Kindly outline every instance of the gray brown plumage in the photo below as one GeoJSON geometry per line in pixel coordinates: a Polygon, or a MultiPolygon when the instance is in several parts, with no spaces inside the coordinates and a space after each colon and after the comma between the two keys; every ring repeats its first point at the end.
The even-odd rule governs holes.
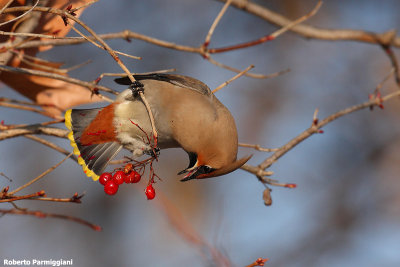
{"type": "MultiPolygon", "coordinates": [[[[183,148],[189,155],[190,165],[178,174],[187,173],[183,180],[212,177],[228,173],[238,168],[246,162],[250,156],[236,161],[238,146],[238,142],[236,126],[233,118],[228,109],[219,101],[205,84],[193,78],[179,75],[157,74],[150,74],[146,75],[134,75],[135,79],[143,85],[144,94],[153,113],[158,134],[158,146],[162,149],[177,147],[183,148]]],[[[122,146],[133,151],[134,156],[140,156],[152,150],[151,144],[146,141],[146,135],[151,136],[152,130],[148,113],[140,98],[128,88],[119,95],[114,103],[100,110],[96,111],[97,115],[93,118],[86,118],[86,116],[78,116],[82,110],[74,110],[67,112],[66,123],[71,129],[73,133],[72,144],[75,143],[79,153],[85,148],[83,140],[91,146],[107,143],[115,144],[111,148],[103,150],[109,154],[105,157],[98,152],[94,157],[90,154],[82,156],[84,162],[83,167],[87,166],[89,174],[96,180],[110,160],[122,146]],[[89,165],[103,166],[94,170],[89,165]],[[96,158],[102,158],[102,163],[96,163],[96,158]],[[92,133],[91,137],[86,137],[86,133],[92,133]]],[[[130,80],[126,77],[114,80],[119,84],[130,85],[130,80]]]]}

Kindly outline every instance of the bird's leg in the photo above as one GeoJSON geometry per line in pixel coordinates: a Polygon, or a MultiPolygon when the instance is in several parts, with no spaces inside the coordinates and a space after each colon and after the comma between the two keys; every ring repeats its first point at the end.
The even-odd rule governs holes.
{"type": "Polygon", "coordinates": [[[135,81],[129,85],[130,90],[131,89],[133,97],[137,97],[138,96],[140,92],[144,92],[144,86],[141,82],[137,81],[135,81]]]}

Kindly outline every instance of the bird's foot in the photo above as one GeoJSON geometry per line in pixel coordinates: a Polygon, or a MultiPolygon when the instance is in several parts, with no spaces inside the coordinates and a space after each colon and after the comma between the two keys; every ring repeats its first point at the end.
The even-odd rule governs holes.
{"type": "Polygon", "coordinates": [[[143,151],[145,152],[143,153],[151,156],[151,157],[156,158],[160,155],[160,148],[156,147],[153,148],[148,150],[143,151]]]}
{"type": "Polygon", "coordinates": [[[138,93],[143,93],[144,91],[144,86],[141,82],[137,81],[134,82],[129,85],[131,86],[129,86],[132,92],[133,97],[136,97],[140,94],[138,93]]]}

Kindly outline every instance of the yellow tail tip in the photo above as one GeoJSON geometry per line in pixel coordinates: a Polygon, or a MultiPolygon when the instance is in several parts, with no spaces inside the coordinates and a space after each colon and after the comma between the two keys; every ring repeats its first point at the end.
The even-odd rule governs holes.
{"type": "Polygon", "coordinates": [[[65,125],[70,131],[68,135],[68,139],[70,140],[70,145],[71,145],[73,149],[73,153],[78,156],[78,162],[82,167],[83,171],[87,176],[92,178],[95,182],[99,179],[99,175],[98,175],[91,170],[89,168],[86,164],[82,157],[77,145],[73,136],[72,125],[72,121],[71,117],[72,109],[70,109],[65,112],[65,125]]]}
{"type": "Polygon", "coordinates": [[[70,109],[66,111],[65,114],[65,123],[66,127],[70,130],[72,130],[72,124],[71,117],[72,109],[70,109]]]}

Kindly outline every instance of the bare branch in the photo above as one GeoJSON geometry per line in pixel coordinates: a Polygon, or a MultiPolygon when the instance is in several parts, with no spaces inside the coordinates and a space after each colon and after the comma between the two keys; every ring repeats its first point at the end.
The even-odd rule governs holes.
{"type": "Polygon", "coordinates": [[[249,47],[264,43],[275,39],[295,26],[305,21],[316,14],[320,8],[322,4],[322,0],[319,0],[315,7],[307,14],[294,21],[293,21],[279,29],[274,32],[273,33],[260,38],[260,39],[252,41],[234,45],[226,47],[209,49],[207,52],[211,54],[214,53],[218,53],[230,51],[249,47]]]}
{"type": "Polygon", "coordinates": [[[67,159],[71,156],[72,156],[73,153],[71,153],[62,160],[58,163],[51,167],[47,170],[41,174],[25,184],[21,186],[9,193],[9,195],[11,195],[15,194],[15,193],[20,191],[30,185],[44,177],[46,175],[51,172],[64,162],[67,159]]]}
{"type": "MultiPolygon", "coordinates": [[[[49,141],[41,138],[34,135],[28,135],[30,134],[23,136],[27,138],[35,141],[51,148],[67,156],[71,153],[70,152],[64,149],[49,141]]],[[[77,159],[75,155],[72,155],[71,158],[72,159],[76,162],[77,162],[77,159]]]]}
{"type": "MultiPolygon", "coordinates": [[[[260,74],[250,73],[248,72],[244,73],[244,75],[250,77],[260,79],[264,79],[276,77],[284,74],[288,72],[290,70],[288,69],[286,70],[281,71],[266,75],[260,74]]],[[[209,56],[206,59],[211,63],[219,67],[229,70],[233,72],[240,73],[241,71],[241,70],[225,65],[215,60],[209,56]]]]}
{"type": "MultiPolygon", "coordinates": [[[[0,27],[5,25],[14,21],[16,21],[22,18],[32,12],[34,8],[38,5],[39,1],[40,0],[36,0],[36,1],[32,7],[31,7],[25,12],[19,16],[16,17],[7,21],[0,23],[0,27]]],[[[3,7],[2,11],[3,13],[5,9],[3,7]]],[[[7,6],[10,4],[6,3],[8,4],[7,6]]]]}
{"type": "Polygon", "coordinates": [[[279,148],[264,148],[257,144],[253,144],[239,143],[238,145],[242,147],[246,147],[253,148],[256,150],[264,152],[273,152],[279,150],[279,148]]]}
{"type": "Polygon", "coordinates": [[[258,167],[247,164],[244,164],[241,168],[241,169],[253,174],[257,176],[258,177],[271,176],[275,173],[272,171],[267,171],[263,170],[258,167]]]}
{"type": "Polygon", "coordinates": [[[265,264],[269,259],[258,258],[257,260],[250,264],[245,267],[253,267],[260,266],[264,266],[265,264]]]}
{"type": "Polygon", "coordinates": [[[400,73],[398,61],[390,45],[382,44],[381,45],[382,49],[384,50],[386,54],[389,58],[393,68],[393,70],[395,77],[395,81],[398,87],[400,87],[400,73]]]}
{"type": "MultiPolygon", "coordinates": [[[[40,114],[45,116],[49,116],[49,114],[42,110],[37,109],[33,107],[16,104],[10,103],[5,102],[0,100],[0,106],[11,108],[19,109],[29,111],[40,114]]],[[[0,68],[1,70],[1,65],[0,68]]]]}
{"type": "Polygon", "coordinates": [[[29,134],[41,134],[65,138],[67,137],[68,131],[63,129],[56,128],[50,127],[45,127],[39,124],[33,124],[35,125],[30,125],[18,128],[11,129],[0,131],[0,141],[3,140],[10,138],[16,137],[29,134]]]}
{"type": "Polygon", "coordinates": [[[20,196],[12,196],[12,194],[11,193],[7,194],[3,194],[3,195],[0,199],[0,203],[9,202],[10,202],[27,199],[32,199],[40,196],[44,196],[45,194],[44,190],[41,190],[41,191],[31,194],[20,196]]]}
{"type": "Polygon", "coordinates": [[[272,155],[262,162],[258,168],[265,169],[269,167],[281,157],[289,151],[298,144],[313,134],[318,133],[320,128],[333,121],[345,115],[352,113],[356,111],[374,106],[378,106],[382,104],[382,102],[389,100],[395,97],[400,95],[400,91],[396,91],[381,98],[374,98],[370,100],[360,104],[352,106],[337,112],[329,116],[317,123],[311,126],[303,132],[288,142],[272,155]]]}
{"type": "MultiPolygon", "coordinates": [[[[193,47],[181,45],[166,41],[151,37],[128,30],[123,30],[125,31],[115,33],[101,34],[97,35],[103,40],[116,39],[124,39],[129,40],[130,38],[139,40],[156,45],[162,47],[181,51],[185,52],[196,53],[201,53],[200,47],[193,47]]],[[[73,39],[55,40],[46,40],[40,41],[34,40],[26,42],[17,46],[17,48],[28,48],[42,46],[58,46],[78,44],[86,43],[88,40],[82,37],[74,37],[73,39]]],[[[95,38],[88,36],[89,39],[93,40],[95,38]]],[[[5,48],[9,48],[6,45],[5,48]]]]}
{"type": "Polygon", "coordinates": [[[35,216],[39,218],[45,218],[47,217],[56,218],[73,221],[87,226],[91,228],[96,231],[100,231],[102,230],[100,226],[91,223],[85,220],[81,219],[77,217],[59,214],[49,213],[45,213],[41,211],[32,211],[17,209],[7,209],[9,210],[4,209],[0,209],[0,213],[5,214],[24,215],[28,215],[35,216]]]}
{"type": "Polygon", "coordinates": [[[254,68],[254,65],[251,65],[245,69],[227,81],[223,83],[213,90],[212,93],[214,93],[214,94],[221,89],[226,86],[233,81],[244,75],[246,73],[251,69],[254,68]]]}
{"type": "MultiPolygon", "coordinates": [[[[29,17],[25,17],[27,18],[25,21],[21,22],[17,29],[16,28],[15,32],[32,32],[39,23],[40,18],[40,14],[32,12],[29,17]]],[[[8,51],[0,54],[0,63],[5,64],[9,62],[13,55],[9,52],[8,51]]],[[[11,47],[22,43],[23,43],[24,38],[20,36],[18,36],[12,41],[7,44],[11,47]]],[[[23,11],[25,15],[24,16],[29,13],[35,8],[37,8],[35,6],[31,7],[28,6],[24,11],[23,11]]],[[[7,11],[11,8],[7,8],[3,10],[2,9],[2,13],[7,13],[7,11]]],[[[39,0],[38,0],[35,3],[36,6],[39,2],[39,0]]],[[[12,21],[7,21],[4,23],[8,23],[12,21]]]]}
{"type": "MultiPolygon", "coordinates": [[[[117,92],[109,88],[89,82],[82,81],[77,79],[73,78],[67,76],[49,72],[29,69],[25,68],[16,68],[8,66],[2,65],[0,65],[0,70],[2,71],[6,71],[23,74],[39,76],[44,77],[61,80],[70,83],[79,85],[87,88],[93,92],[96,88],[101,91],[107,92],[115,95],[119,94],[117,92]]],[[[103,96],[101,96],[103,99],[109,102],[113,102],[112,100],[107,97],[103,96]]]]}
{"type": "MultiPolygon", "coordinates": [[[[387,37],[393,34],[393,31],[389,31],[384,33],[374,33],[360,30],[338,29],[333,29],[335,30],[319,28],[303,24],[299,24],[289,30],[304,37],[332,41],[356,41],[377,44],[390,44],[396,47],[400,47],[400,37],[396,37],[392,40],[387,37]]],[[[292,20],[265,7],[246,0],[233,0],[231,5],[236,7],[261,18],[279,27],[283,27],[293,22],[292,20]]],[[[228,0],[218,0],[225,3],[228,0]]]]}
{"type": "Polygon", "coordinates": [[[9,0],[2,8],[1,7],[0,14],[4,13],[2,12],[15,0],[9,0]]]}
{"type": "Polygon", "coordinates": [[[215,19],[210,28],[204,42],[203,46],[206,47],[209,45],[210,41],[216,27],[232,1],[233,0],[227,0],[223,7],[215,19]]]}

